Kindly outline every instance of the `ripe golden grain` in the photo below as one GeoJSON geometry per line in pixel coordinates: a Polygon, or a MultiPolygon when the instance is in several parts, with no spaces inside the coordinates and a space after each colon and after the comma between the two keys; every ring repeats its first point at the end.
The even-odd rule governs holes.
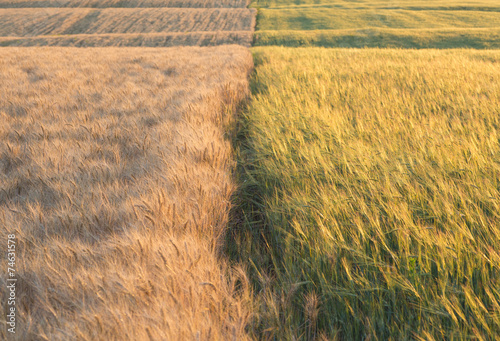
{"type": "MultiPolygon", "coordinates": [[[[252,66],[252,57],[246,48],[235,46],[213,48],[140,49],[3,48],[0,59],[0,236],[15,233],[17,237],[18,328],[16,336],[24,340],[141,340],[151,339],[188,340],[246,339],[244,328],[248,317],[249,292],[243,270],[232,271],[227,263],[218,257],[218,249],[227,222],[231,196],[235,187],[231,173],[234,165],[230,145],[225,135],[235,109],[248,92],[247,75],[252,66]]],[[[6,330],[1,328],[0,338],[6,338],[6,330]]],[[[3,289],[1,302],[6,302],[6,293],[3,289]]],[[[0,285],[7,285],[3,276],[0,285]]]]}

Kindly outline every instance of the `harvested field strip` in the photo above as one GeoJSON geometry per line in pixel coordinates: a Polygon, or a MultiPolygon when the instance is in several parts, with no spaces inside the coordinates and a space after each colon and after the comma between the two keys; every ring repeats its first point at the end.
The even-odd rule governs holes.
{"type": "Polygon", "coordinates": [[[230,252],[249,264],[261,304],[260,316],[249,326],[261,340],[500,340],[500,51],[289,48],[253,48],[256,69],[252,83],[253,99],[241,120],[239,151],[241,170],[241,216],[246,228],[235,229],[229,244],[230,252]]]}
{"type": "Polygon", "coordinates": [[[462,48],[489,49],[500,49],[500,28],[438,29],[386,29],[378,28],[373,29],[329,30],[281,31],[256,31],[254,41],[255,46],[280,45],[292,47],[307,46],[330,47],[334,46],[341,47],[361,48],[366,47],[395,48],[408,48],[412,49],[433,48],[439,49],[462,48]]]}
{"type": "MultiPolygon", "coordinates": [[[[0,238],[16,233],[17,271],[17,338],[24,340],[148,340],[213,340],[246,339],[244,328],[247,320],[249,292],[243,272],[232,270],[218,255],[218,247],[224,236],[234,184],[232,150],[227,134],[236,108],[248,92],[247,76],[253,64],[248,48],[232,47],[158,49],[113,48],[85,49],[63,48],[2,48],[0,56],[0,206],[0,238]]],[[[0,328],[0,339],[7,339],[6,328],[0,328]]],[[[8,291],[1,290],[1,301],[6,302],[8,291]]],[[[0,276],[0,286],[6,287],[6,277],[0,276]]]]}
{"type": "Polygon", "coordinates": [[[0,46],[62,46],[85,47],[110,47],[117,46],[140,47],[160,47],[183,46],[205,46],[228,45],[235,44],[250,47],[253,39],[253,35],[251,31],[236,31],[222,32],[217,32],[168,33],[146,34],[126,34],[72,35],[58,36],[14,37],[0,37],[0,46]]]}
{"type": "Polygon", "coordinates": [[[71,7],[110,8],[108,7],[126,8],[147,7],[145,8],[164,7],[187,8],[245,8],[247,5],[247,0],[0,0],[0,8],[32,8],[61,7],[71,7]]]}
{"type": "Polygon", "coordinates": [[[14,36],[18,37],[48,35],[89,34],[128,33],[192,32],[211,31],[252,31],[255,24],[255,9],[249,9],[116,9],[57,9],[49,8],[44,10],[34,9],[0,9],[0,36],[14,36]]]}

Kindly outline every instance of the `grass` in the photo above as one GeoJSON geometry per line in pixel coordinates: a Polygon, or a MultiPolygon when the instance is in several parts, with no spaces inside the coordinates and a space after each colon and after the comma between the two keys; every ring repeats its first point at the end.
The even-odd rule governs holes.
{"type": "MultiPolygon", "coordinates": [[[[195,340],[247,339],[244,329],[250,312],[250,294],[244,272],[231,266],[219,253],[229,216],[230,198],[236,188],[233,177],[234,160],[228,133],[236,109],[248,93],[248,74],[253,64],[248,49],[236,46],[213,48],[140,49],[130,48],[2,48],[0,56],[0,216],[0,236],[6,240],[8,234],[16,233],[17,327],[14,340],[144,340],[148,339],[195,340]]],[[[9,337],[2,313],[0,339],[9,337]]],[[[2,308],[6,312],[8,291],[1,290],[2,308]]],[[[6,287],[6,276],[0,276],[0,286],[6,287]]]]}
{"type": "Polygon", "coordinates": [[[462,48],[469,47],[485,49],[499,48],[498,35],[500,31],[500,8],[496,2],[487,0],[478,2],[450,1],[324,1],[306,2],[289,0],[274,2],[254,2],[253,6],[258,8],[258,24],[256,30],[256,45],[348,47],[390,47],[413,48],[462,48]]]}
{"type": "Polygon", "coordinates": [[[270,47],[253,49],[256,68],[252,85],[253,99],[241,120],[238,147],[241,179],[239,197],[241,223],[229,238],[228,253],[248,264],[260,304],[260,310],[248,329],[260,339],[416,340],[492,340],[500,337],[500,70],[500,53],[465,50],[362,50],[270,47]]]}

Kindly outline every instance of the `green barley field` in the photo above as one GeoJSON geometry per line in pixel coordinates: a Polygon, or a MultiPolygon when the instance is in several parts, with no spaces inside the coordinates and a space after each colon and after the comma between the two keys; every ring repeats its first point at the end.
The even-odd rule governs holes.
{"type": "Polygon", "coordinates": [[[328,0],[257,0],[251,4],[259,10],[255,45],[310,46],[340,47],[451,48],[472,48],[483,49],[500,48],[500,2],[491,0],[465,1],[438,0],[434,1],[412,1],[406,0],[378,1],[362,0],[358,1],[328,0]]]}
{"type": "Polygon", "coordinates": [[[254,283],[258,310],[248,330],[257,338],[268,340],[492,340],[500,338],[500,51],[451,50],[343,49],[265,47],[252,49],[256,68],[251,85],[253,97],[241,118],[237,142],[240,176],[238,227],[232,230],[228,251],[235,259],[246,263],[254,283]]]}

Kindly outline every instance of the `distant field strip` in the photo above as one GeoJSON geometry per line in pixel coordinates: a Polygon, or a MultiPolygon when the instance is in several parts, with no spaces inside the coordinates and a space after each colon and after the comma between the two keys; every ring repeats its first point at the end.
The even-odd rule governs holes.
{"type": "Polygon", "coordinates": [[[377,28],[420,29],[443,28],[485,28],[500,27],[500,12],[436,10],[429,11],[425,10],[420,11],[402,10],[372,9],[368,10],[327,8],[296,8],[292,9],[277,9],[261,10],[257,30],[305,30],[354,29],[377,28]]]}
{"type": "Polygon", "coordinates": [[[0,46],[62,46],[85,47],[108,47],[117,46],[140,47],[159,47],[182,46],[201,46],[230,45],[235,44],[245,46],[251,46],[253,37],[252,32],[244,31],[221,32],[168,33],[146,34],[130,34],[68,35],[56,37],[47,36],[27,37],[18,38],[0,37],[0,46]]]}
{"type": "Polygon", "coordinates": [[[260,315],[250,326],[256,335],[269,340],[444,340],[498,340],[500,336],[500,52],[464,50],[327,49],[266,47],[253,49],[256,68],[253,84],[253,100],[241,121],[240,142],[242,220],[247,228],[235,230],[230,250],[252,270],[261,304],[260,315]]]}
{"type": "Polygon", "coordinates": [[[500,48],[500,42],[496,38],[500,29],[500,3],[493,1],[464,2],[456,1],[360,1],[353,2],[343,1],[314,1],[316,2],[286,0],[277,2],[269,1],[256,1],[251,5],[259,8],[255,45],[316,46],[347,47],[390,47],[413,48],[461,48],[470,46],[476,48],[500,48]],[[369,28],[373,33],[366,33],[369,28]]]}
{"type": "Polygon", "coordinates": [[[101,8],[0,8],[0,46],[65,46],[88,47],[134,46],[151,47],[186,46],[206,46],[235,44],[251,46],[255,24],[256,10],[244,8],[101,8]]]}
{"type": "Polygon", "coordinates": [[[252,31],[254,24],[254,10],[250,9],[134,9],[56,9],[50,8],[45,10],[35,9],[0,9],[0,36],[14,36],[18,37],[48,35],[91,34],[128,33],[132,34],[141,33],[181,32],[187,33],[192,32],[243,31],[252,31]]]}
{"type": "Polygon", "coordinates": [[[80,7],[103,8],[114,7],[125,8],[146,7],[150,8],[157,7],[196,8],[243,8],[247,6],[247,0],[0,0],[0,8],[27,8],[64,7],[80,7]]]}
{"type": "MultiPolygon", "coordinates": [[[[441,49],[454,48],[500,49],[500,28],[437,29],[390,29],[380,28],[378,29],[323,30],[283,31],[255,31],[254,45],[280,45],[292,47],[309,46],[334,47],[345,47],[360,48],[369,47],[392,48],[413,48],[417,49],[428,48],[437,48],[441,49]]],[[[0,37],[0,45],[2,40],[0,37]]]]}
{"type": "MultiPolygon", "coordinates": [[[[248,74],[254,64],[248,49],[238,46],[227,47],[159,49],[115,48],[84,49],[66,48],[1,48],[0,57],[0,236],[6,240],[8,234],[16,234],[17,319],[16,336],[21,340],[215,340],[247,339],[244,330],[249,312],[247,283],[243,272],[235,270],[220,257],[219,251],[227,225],[231,196],[235,188],[232,172],[235,163],[228,135],[235,110],[248,93],[248,74]]],[[[7,340],[7,328],[1,327],[0,339],[7,340]]],[[[1,290],[1,300],[6,303],[8,290],[1,290]]],[[[0,285],[6,288],[6,277],[0,276],[0,285]]],[[[0,321],[5,325],[5,314],[0,321]]]]}
{"type": "Polygon", "coordinates": [[[311,7],[330,7],[356,9],[372,8],[377,9],[389,8],[400,9],[410,8],[417,9],[438,9],[476,8],[490,8],[497,9],[499,5],[498,0],[479,0],[475,1],[451,0],[366,0],[359,0],[355,1],[347,0],[256,0],[251,2],[251,7],[272,8],[285,8],[300,7],[304,8],[311,7]]]}

